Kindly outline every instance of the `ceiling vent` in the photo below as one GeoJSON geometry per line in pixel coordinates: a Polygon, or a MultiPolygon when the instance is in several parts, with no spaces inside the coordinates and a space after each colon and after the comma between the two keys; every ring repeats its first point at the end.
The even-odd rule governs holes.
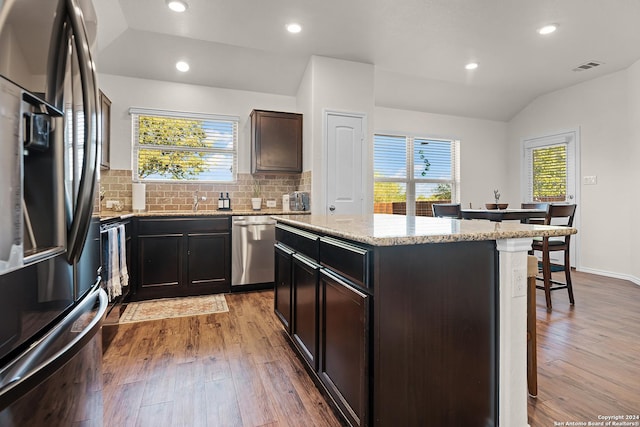
{"type": "Polygon", "coordinates": [[[583,71],[591,69],[599,66],[603,64],[602,62],[594,61],[589,61],[587,62],[582,64],[573,69],[573,71],[583,71]]]}

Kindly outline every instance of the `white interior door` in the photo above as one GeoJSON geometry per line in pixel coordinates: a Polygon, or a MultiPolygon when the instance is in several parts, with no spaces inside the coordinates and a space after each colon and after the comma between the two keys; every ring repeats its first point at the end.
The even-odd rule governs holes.
{"type": "Polygon", "coordinates": [[[360,115],[353,115],[330,112],[326,112],[327,163],[327,199],[326,214],[363,214],[363,171],[364,117],[360,115]]]}
{"type": "MultiPolygon", "coordinates": [[[[523,174],[522,181],[524,198],[523,202],[571,203],[578,205],[578,179],[579,173],[578,154],[578,130],[524,140],[523,146],[523,174]]],[[[570,252],[572,266],[576,266],[576,236],[572,236],[570,252]]],[[[562,251],[551,252],[551,262],[557,264],[564,264],[562,251]]],[[[574,219],[574,227],[578,227],[578,214],[574,219]]]]}

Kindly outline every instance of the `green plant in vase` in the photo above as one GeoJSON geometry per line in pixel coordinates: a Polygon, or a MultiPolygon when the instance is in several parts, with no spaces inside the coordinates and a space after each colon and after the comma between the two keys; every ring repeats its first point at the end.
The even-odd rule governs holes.
{"type": "Polygon", "coordinates": [[[256,179],[255,179],[253,183],[253,187],[252,192],[253,197],[251,199],[252,209],[255,210],[260,210],[261,208],[262,203],[261,192],[262,191],[260,181],[256,179]]]}

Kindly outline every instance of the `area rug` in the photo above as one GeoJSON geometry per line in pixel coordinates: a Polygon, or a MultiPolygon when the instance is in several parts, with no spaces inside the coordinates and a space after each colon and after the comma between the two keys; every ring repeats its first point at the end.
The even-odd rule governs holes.
{"type": "Polygon", "coordinates": [[[216,295],[176,298],[170,298],[148,301],[129,303],[124,312],[120,318],[119,323],[128,323],[163,319],[207,314],[225,312],[229,311],[224,294],[216,294],[216,295]]]}

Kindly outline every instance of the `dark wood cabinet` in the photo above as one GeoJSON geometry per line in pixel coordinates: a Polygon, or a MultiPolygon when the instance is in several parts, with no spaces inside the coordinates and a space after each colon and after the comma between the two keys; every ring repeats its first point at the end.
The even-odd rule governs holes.
{"type": "Polygon", "coordinates": [[[370,309],[372,297],[368,288],[370,284],[370,249],[332,238],[322,237],[310,232],[278,223],[276,231],[275,264],[276,268],[275,311],[285,327],[300,356],[307,361],[310,370],[323,386],[335,405],[352,426],[368,426],[370,393],[369,381],[370,373],[370,309]]]}
{"type": "Polygon", "coordinates": [[[230,291],[230,217],[212,218],[173,218],[143,218],[138,220],[137,246],[138,260],[135,300],[155,298],[209,294],[230,291]]]}
{"type": "Polygon", "coordinates": [[[203,289],[206,294],[208,289],[222,287],[229,283],[228,279],[230,271],[229,233],[209,233],[195,234],[191,233],[186,235],[187,243],[188,275],[188,287],[193,290],[203,289]]]}
{"type": "Polygon", "coordinates": [[[374,259],[375,302],[372,308],[374,314],[375,332],[373,339],[373,424],[377,426],[424,425],[445,426],[476,426],[497,425],[497,345],[498,258],[495,241],[471,241],[463,242],[398,246],[376,247],[374,259]]]}
{"type": "Polygon", "coordinates": [[[100,163],[101,169],[110,169],[110,128],[111,106],[111,100],[101,91],[99,91],[100,105],[100,119],[101,145],[101,152],[100,163]]]}
{"type": "Polygon", "coordinates": [[[276,227],[276,240],[293,252],[293,304],[290,336],[301,358],[307,361],[310,372],[330,397],[329,402],[341,413],[346,424],[354,426],[441,425],[496,425],[498,410],[498,342],[497,338],[498,256],[495,241],[478,241],[387,246],[372,246],[331,236],[319,236],[315,230],[297,228],[279,223],[276,227]]]}
{"type": "Polygon", "coordinates": [[[327,269],[322,269],[320,277],[320,305],[319,374],[321,380],[352,426],[368,426],[369,354],[369,305],[371,297],[327,269]]]}
{"type": "Polygon", "coordinates": [[[275,278],[274,301],[274,309],[275,313],[281,321],[287,332],[291,333],[292,295],[292,261],[293,251],[281,244],[275,244],[275,278]]]}
{"type": "Polygon", "coordinates": [[[318,367],[318,283],[320,266],[311,259],[297,253],[293,255],[293,272],[292,276],[293,286],[293,319],[291,333],[294,343],[300,351],[302,356],[306,359],[315,371],[318,367]]]}
{"type": "Polygon", "coordinates": [[[183,237],[179,234],[162,234],[158,235],[143,235],[138,237],[139,263],[139,282],[137,295],[140,297],[147,293],[178,294],[181,283],[182,267],[182,249],[183,237]]]}
{"type": "Polygon", "coordinates": [[[252,173],[302,173],[302,114],[257,110],[253,110],[251,114],[251,122],[252,142],[251,147],[252,173]]]}

